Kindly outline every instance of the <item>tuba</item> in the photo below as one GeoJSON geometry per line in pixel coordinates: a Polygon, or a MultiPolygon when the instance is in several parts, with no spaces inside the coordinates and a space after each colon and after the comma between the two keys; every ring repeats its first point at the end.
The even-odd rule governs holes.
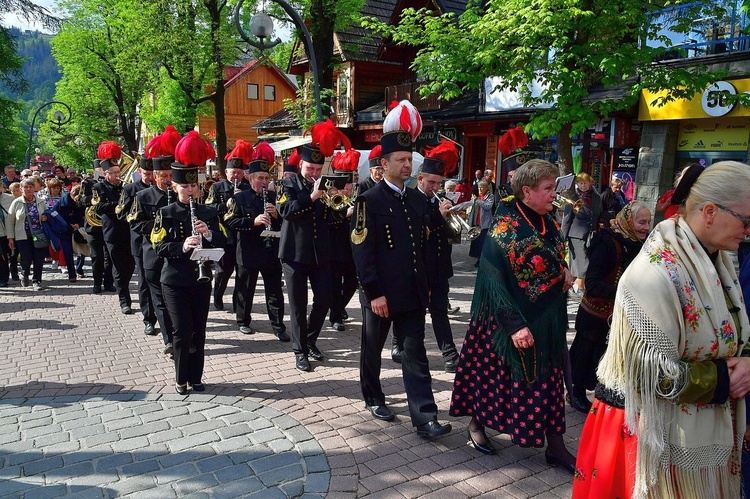
{"type": "Polygon", "coordinates": [[[574,201],[573,200],[558,194],[552,204],[559,209],[563,209],[567,203],[568,204],[572,205],[572,212],[576,214],[583,208],[584,202],[581,198],[580,200],[574,201]]]}
{"type": "Polygon", "coordinates": [[[95,190],[93,190],[91,202],[90,206],[87,207],[85,211],[85,219],[89,226],[96,227],[102,227],[102,221],[100,215],[95,212],[95,207],[100,201],[98,192],[95,190]]]}
{"type": "MultiPolygon", "coordinates": [[[[466,230],[466,238],[471,241],[477,238],[481,233],[481,229],[477,226],[471,226],[457,213],[453,211],[449,211],[446,220],[452,238],[459,238],[463,230],[466,230]]],[[[447,199],[445,197],[441,197],[436,191],[434,195],[441,204],[447,199]]]]}

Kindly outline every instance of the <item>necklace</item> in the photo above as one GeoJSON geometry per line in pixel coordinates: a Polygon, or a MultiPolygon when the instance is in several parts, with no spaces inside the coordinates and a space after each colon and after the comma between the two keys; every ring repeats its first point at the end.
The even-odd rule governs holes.
{"type": "MultiPolygon", "coordinates": [[[[521,206],[520,202],[517,201],[516,204],[519,211],[526,222],[535,230],[537,229],[527,216],[521,206]]],[[[542,224],[542,228],[540,232],[540,233],[543,237],[546,233],[546,225],[543,215],[541,218],[542,224]]]]}
{"type": "Polygon", "coordinates": [[[536,382],[537,378],[537,363],[536,348],[536,344],[532,345],[533,365],[533,379],[530,379],[527,371],[525,359],[525,354],[524,349],[518,348],[516,349],[518,350],[525,379],[529,386],[531,386],[536,382]]]}

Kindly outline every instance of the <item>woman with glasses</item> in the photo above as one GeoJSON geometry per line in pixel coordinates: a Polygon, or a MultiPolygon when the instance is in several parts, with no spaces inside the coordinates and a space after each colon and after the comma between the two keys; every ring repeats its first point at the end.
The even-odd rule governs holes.
{"type": "Polygon", "coordinates": [[[47,220],[44,212],[46,208],[45,200],[35,194],[35,183],[31,178],[22,180],[21,185],[23,194],[12,202],[6,216],[6,234],[11,251],[17,247],[21,256],[21,264],[23,271],[22,285],[28,288],[32,262],[33,264],[33,286],[35,291],[42,289],[41,283],[44,260],[48,253],[49,240],[44,231],[41,223],[47,220]]]}
{"type": "Polygon", "coordinates": [[[750,234],[750,166],[725,160],[706,168],[693,164],[683,175],[671,199],[679,208],[678,215],[658,224],[619,281],[606,352],[599,365],[596,398],[585,423],[580,442],[572,497],[741,497],[740,454],[745,428],[745,395],[750,389],[750,327],[730,252],[736,250],[746,234],[750,234]]]}

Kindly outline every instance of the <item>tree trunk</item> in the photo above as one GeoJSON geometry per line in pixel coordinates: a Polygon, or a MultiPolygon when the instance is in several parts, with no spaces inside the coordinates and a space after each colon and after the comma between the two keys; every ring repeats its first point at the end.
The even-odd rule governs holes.
{"type": "MultiPolygon", "coordinates": [[[[312,0],[310,6],[310,18],[315,20],[311,26],[311,36],[313,39],[313,49],[316,57],[320,89],[333,89],[334,35],[334,23],[335,15],[332,4],[323,0],[312,0]]],[[[324,118],[331,113],[331,100],[329,96],[322,99],[324,118]]]]}
{"type": "Polygon", "coordinates": [[[557,135],[557,142],[558,162],[560,167],[561,175],[565,175],[573,172],[572,147],[572,141],[570,133],[571,131],[571,124],[567,123],[562,125],[561,129],[557,135]]]}
{"type": "Polygon", "coordinates": [[[214,74],[215,92],[211,100],[214,106],[216,138],[216,164],[223,178],[225,175],[225,158],[227,150],[227,139],[225,125],[225,109],[224,105],[225,85],[220,38],[221,21],[222,23],[221,10],[222,10],[217,1],[212,1],[208,7],[211,23],[212,56],[215,70],[214,74]]]}

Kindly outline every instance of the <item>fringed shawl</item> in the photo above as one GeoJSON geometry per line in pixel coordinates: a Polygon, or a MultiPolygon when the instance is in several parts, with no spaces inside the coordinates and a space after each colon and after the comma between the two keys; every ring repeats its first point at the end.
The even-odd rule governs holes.
{"type": "Polygon", "coordinates": [[[642,250],[623,275],[618,286],[608,348],[598,368],[599,381],[624,395],[627,431],[636,433],[638,440],[634,497],[676,498],[740,497],[740,447],[745,428],[745,400],[730,399],[726,404],[680,404],[678,398],[687,385],[688,366],[691,362],[729,358],[738,355],[750,329],[733,263],[724,250],[712,261],[684,220],[680,217],[661,222],[648,238],[642,250]],[[742,310],[734,316],[729,310],[728,302],[742,310]]]}
{"type": "Polygon", "coordinates": [[[504,327],[497,327],[493,335],[493,344],[499,358],[510,366],[513,379],[518,382],[526,377],[528,381],[536,376],[532,373],[533,365],[537,366],[536,374],[545,375],[551,365],[561,367],[561,355],[566,345],[567,318],[566,297],[562,290],[564,282],[564,243],[553,218],[548,215],[544,217],[547,234],[543,236],[523,218],[516,208],[516,202],[512,197],[501,203],[498,207],[482,252],[472,304],[472,320],[479,322],[502,323],[502,317],[518,314],[529,327],[535,342],[536,359],[531,355],[532,349],[524,354],[525,374],[519,353],[504,327]]]}

